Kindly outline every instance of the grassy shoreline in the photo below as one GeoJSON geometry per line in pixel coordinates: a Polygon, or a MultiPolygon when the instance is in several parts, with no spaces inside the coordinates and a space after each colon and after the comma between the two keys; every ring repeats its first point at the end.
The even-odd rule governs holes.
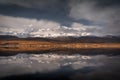
{"type": "Polygon", "coordinates": [[[0,51],[22,51],[20,52],[29,51],[40,51],[51,50],[55,50],[53,49],[58,50],[71,49],[75,50],[76,49],[120,49],[120,43],[79,43],[81,42],[76,43],[72,42],[73,43],[63,43],[57,42],[59,43],[51,41],[50,42],[48,41],[34,41],[30,40],[32,41],[26,40],[0,40],[0,51]]]}

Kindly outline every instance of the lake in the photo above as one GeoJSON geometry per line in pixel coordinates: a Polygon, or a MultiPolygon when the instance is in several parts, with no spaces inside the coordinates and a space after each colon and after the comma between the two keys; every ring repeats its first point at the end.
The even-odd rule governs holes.
{"type": "Polygon", "coordinates": [[[28,54],[30,53],[19,53],[15,55],[9,56],[0,56],[0,76],[1,80],[22,80],[20,79],[24,80],[28,79],[31,80],[35,79],[51,80],[81,80],[79,79],[86,80],[119,80],[120,78],[120,55],[118,54],[116,55],[107,53],[105,54],[100,53],[98,54],[90,52],[91,55],[85,55],[81,54],[78,52],[73,52],[73,54],[69,54],[66,52],[49,52],[45,53],[42,53],[38,54],[34,53],[28,54]],[[65,54],[66,53],[68,54],[65,54]]]}

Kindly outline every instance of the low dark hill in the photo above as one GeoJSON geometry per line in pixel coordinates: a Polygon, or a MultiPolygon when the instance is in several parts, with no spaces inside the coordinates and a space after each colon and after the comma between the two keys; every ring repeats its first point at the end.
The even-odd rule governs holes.
{"type": "Polygon", "coordinates": [[[46,41],[59,42],[57,43],[61,42],[65,43],[63,42],[68,43],[74,43],[72,42],[76,43],[80,42],[81,43],[120,43],[120,36],[107,36],[103,37],[89,36],[75,37],[70,36],[66,37],[53,37],[49,38],[48,36],[48,38],[36,37],[31,37],[23,38],[19,38],[15,36],[5,35],[0,35],[0,40],[27,40],[42,41],[46,41]]]}

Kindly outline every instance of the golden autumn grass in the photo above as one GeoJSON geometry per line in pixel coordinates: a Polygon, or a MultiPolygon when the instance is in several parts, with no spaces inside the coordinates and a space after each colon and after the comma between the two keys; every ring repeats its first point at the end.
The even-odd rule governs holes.
{"type": "Polygon", "coordinates": [[[62,43],[58,42],[60,43],[54,42],[45,41],[41,41],[25,40],[0,40],[0,51],[19,51],[17,52],[22,51],[20,52],[29,51],[42,51],[56,49],[56,50],[71,49],[120,49],[120,43],[79,43],[81,42],[76,43],[72,42],[73,43],[62,43]]]}

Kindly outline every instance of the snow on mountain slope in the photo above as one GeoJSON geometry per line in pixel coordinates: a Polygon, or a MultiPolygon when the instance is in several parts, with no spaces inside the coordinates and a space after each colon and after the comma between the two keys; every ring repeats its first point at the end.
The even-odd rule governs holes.
{"type": "Polygon", "coordinates": [[[87,36],[92,34],[89,32],[85,32],[86,29],[82,29],[78,28],[80,29],[71,27],[70,28],[65,26],[61,26],[60,28],[59,26],[56,28],[52,28],[54,29],[49,28],[43,29],[45,28],[37,28],[39,29],[32,27],[30,27],[23,30],[12,28],[6,28],[2,29],[4,30],[0,29],[0,34],[3,35],[12,35],[20,37],[51,37],[66,36],[87,36]]]}

